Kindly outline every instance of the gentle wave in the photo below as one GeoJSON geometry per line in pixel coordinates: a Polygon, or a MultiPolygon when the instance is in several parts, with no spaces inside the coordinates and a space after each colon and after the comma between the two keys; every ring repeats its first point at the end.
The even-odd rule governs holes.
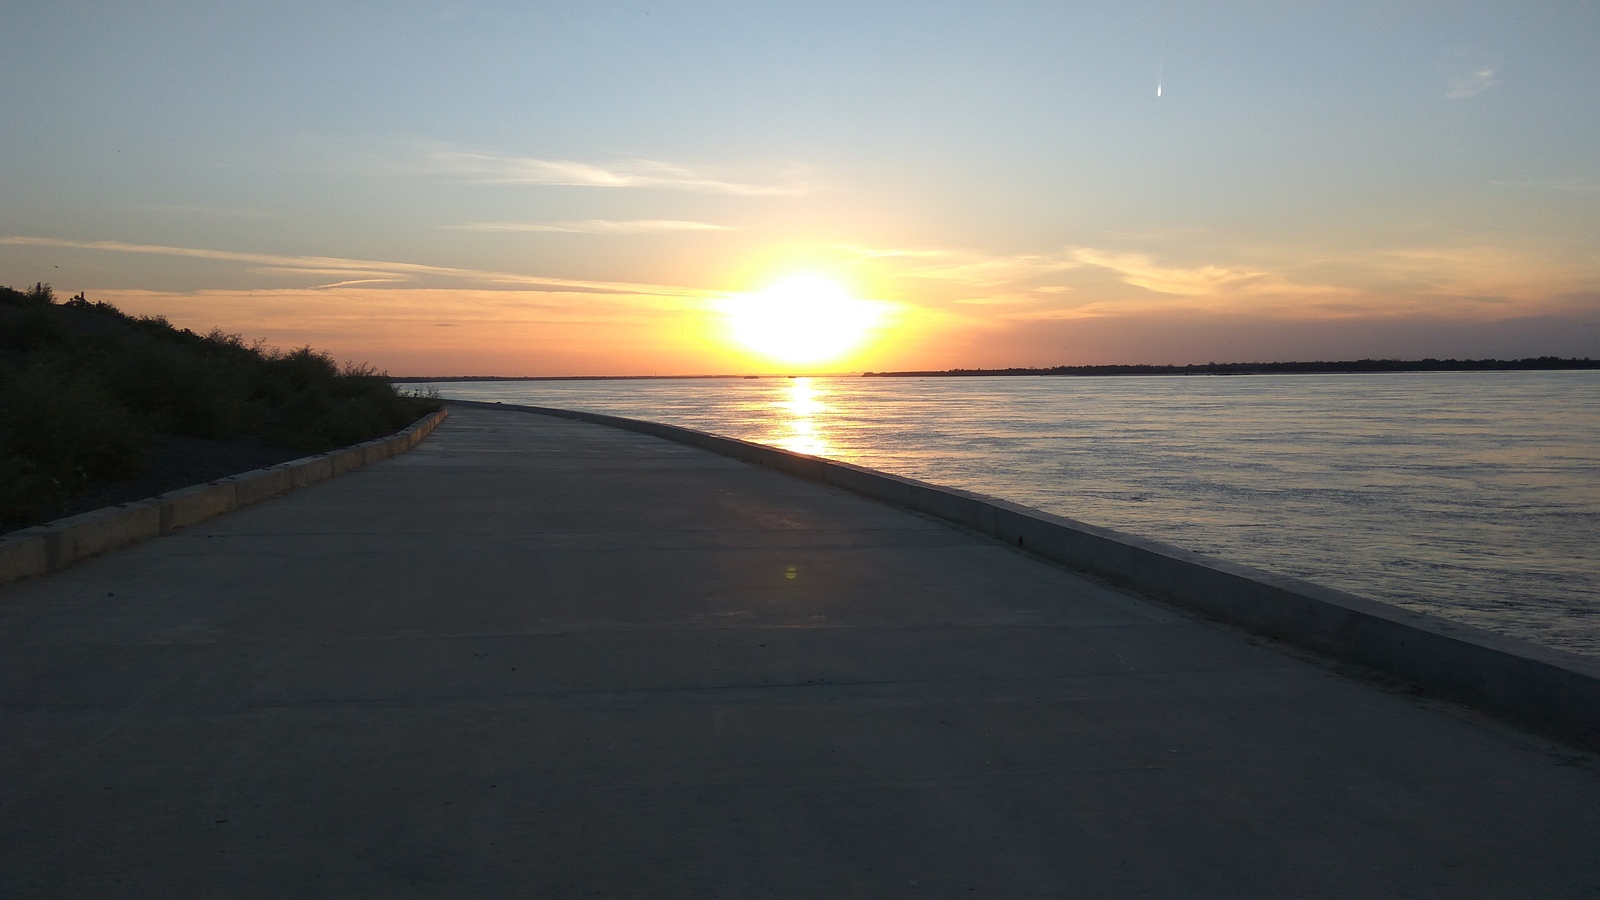
{"type": "Polygon", "coordinates": [[[445,397],[584,409],[677,424],[829,457],[987,494],[1581,653],[1600,653],[1600,371],[1217,377],[785,378],[441,383],[434,386],[445,397]]]}

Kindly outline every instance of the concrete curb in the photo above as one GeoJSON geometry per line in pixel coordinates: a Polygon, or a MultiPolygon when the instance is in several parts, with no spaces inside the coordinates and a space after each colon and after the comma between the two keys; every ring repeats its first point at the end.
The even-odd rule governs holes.
{"type": "Polygon", "coordinates": [[[0,536],[0,584],[63,569],[84,559],[204,521],[215,516],[321,481],[409,450],[447,416],[443,408],[398,433],[383,438],[182,489],[137,502],[99,509],[0,536]]]}
{"type": "Polygon", "coordinates": [[[975,493],[938,486],[861,467],[671,425],[588,412],[506,404],[450,400],[451,405],[527,412],[611,426],[675,441],[932,515],[1169,603],[1326,656],[1363,665],[1443,697],[1472,706],[1527,729],[1600,751],[1600,662],[1297,579],[1225,561],[975,493]]]}

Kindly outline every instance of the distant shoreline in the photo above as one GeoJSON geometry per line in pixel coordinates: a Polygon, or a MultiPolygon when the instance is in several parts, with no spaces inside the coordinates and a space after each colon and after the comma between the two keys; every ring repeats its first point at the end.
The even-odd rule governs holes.
{"type": "Polygon", "coordinates": [[[1476,360],[1437,359],[1407,360],[1374,360],[1252,363],[1213,363],[1182,365],[1106,365],[1062,366],[1046,368],[961,369],[927,371],[864,372],[863,377],[994,376],[1103,376],[1305,374],[1363,374],[1433,372],[1582,370],[1600,369],[1600,360],[1550,357],[1538,357],[1515,360],[1484,359],[1476,360]]]}
{"type": "MultiPolygon", "coordinates": [[[[935,377],[1228,375],[1281,374],[1380,374],[1384,373],[1583,370],[1600,370],[1600,359],[1539,357],[1513,360],[1471,359],[1374,360],[1248,363],[1214,363],[1182,365],[1092,365],[1037,368],[971,369],[865,372],[858,377],[935,377]]],[[[790,378],[796,375],[718,375],[465,376],[386,376],[391,383],[652,380],[790,378]]],[[[818,377],[850,377],[839,374],[818,377]]]]}

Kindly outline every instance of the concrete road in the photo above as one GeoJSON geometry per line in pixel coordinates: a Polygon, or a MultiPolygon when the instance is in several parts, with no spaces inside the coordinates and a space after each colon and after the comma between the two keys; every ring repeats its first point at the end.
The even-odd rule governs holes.
{"type": "Polygon", "coordinates": [[[0,897],[1600,897],[1600,768],[1594,758],[1102,587],[993,542],[838,491],[636,434],[513,412],[460,410],[410,454],[46,577],[0,588],[0,897]]]}

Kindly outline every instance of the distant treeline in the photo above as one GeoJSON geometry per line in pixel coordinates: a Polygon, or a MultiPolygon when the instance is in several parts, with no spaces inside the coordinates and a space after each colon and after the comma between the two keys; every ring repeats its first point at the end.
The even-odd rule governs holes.
{"type": "Polygon", "coordinates": [[[398,394],[383,376],[366,366],[344,365],[308,347],[280,352],[216,330],[206,336],[173,326],[161,317],[129,317],[108,303],[90,301],[81,294],[59,303],[48,284],[22,291],[0,286],[0,522],[28,521],[56,514],[91,482],[133,478],[142,472],[150,436],[160,434],[215,440],[252,439],[289,451],[315,453],[393,432],[438,406],[433,400],[398,394]]]}
{"type": "Polygon", "coordinates": [[[1600,360],[1546,356],[1512,360],[1488,359],[1467,359],[1375,360],[1249,363],[1214,363],[1182,365],[1106,365],[1060,366],[1044,368],[959,369],[924,371],[864,372],[863,377],[990,376],[1115,376],[1138,375],[1211,375],[1370,373],[1507,371],[1600,369],[1600,360]]]}

